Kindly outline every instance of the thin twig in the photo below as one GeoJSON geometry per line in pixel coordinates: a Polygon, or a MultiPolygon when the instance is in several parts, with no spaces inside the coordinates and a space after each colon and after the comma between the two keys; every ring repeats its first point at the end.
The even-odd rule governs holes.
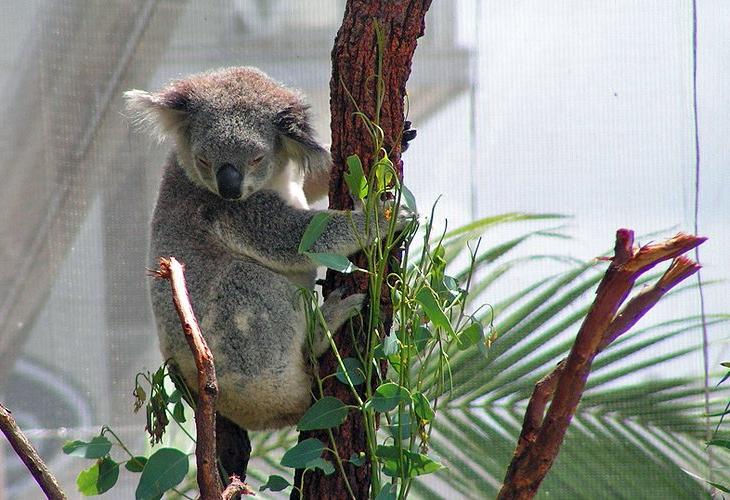
{"type": "Polygon", "coordinates": [[[197,480],[202,499],[221,498],[222,489],[216,465],[216,424],[215,404],[218,394],[218,386],[212,354],[201,332],[190,302],[185,282],[183,265],[173,257],[159,259],[160,269],[153,273],[155,277],[168,280],[171,285],[174,305],[180,319],[186,340],[194,356],[198,375],[198,402],[195,412],[197,438],[196,442],[197,480]]]}
{"type": "Polygon", "coordinates": [[[57,481],[15,421],[11,413],[4,405],[0,403],[0,428],[19,457],[24,462],[31,474],[42,490],[49,499],[56,500],[67,499],[66,495],[61,489],[57,481]]]}
{"type": "Polygon", "coordinates": [[[552,372],[537,383],[527,408],[520,437],[498,499],[528,499],[533,497],[556,457],[568,426],[581,398],[594,357],[618,337],[627,331],[670,289],[699,270],[699,265],[682,254],[701,244],[706,239],[681,233],[662,243],[635,248],[633,231],[621,229],[617,233],[614,258],[597,289],[597,295],[579,331],[570,353],[552,372]],[[639,276],[659,263],[669,259],[675,259],[658,282],[637,295],[617,314],[619,308],[630,292],[639,276]],[[545,408],[552,398],[552,402],[545,415],[545,408]]]}
{"type": "Polygon", "coordinates": [[[238,494],[251,495],[255,495],[255,492],[245,483],[241,481],[237,475],[231,475],[229,479],[229,483],[225,490],[223,491],[222,496],[222,500],[230,500],[234,498],[238,494]]]}

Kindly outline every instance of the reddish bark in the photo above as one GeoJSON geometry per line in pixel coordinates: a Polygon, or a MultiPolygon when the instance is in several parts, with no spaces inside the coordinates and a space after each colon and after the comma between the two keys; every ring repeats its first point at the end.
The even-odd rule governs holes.
{"type": "Polygon", "coordinates": [[[627,331],[670,289],[699,270],[699,265],[681,255],[703,243],[706,239],[681,233],[667,241],[638,248],[633,246],[633,231],[621,229],[617,233],[615,255],[598,288],[596,298],[578,333],[570,354],[548,375],[537,383],[527,408],[520,437],[498,499],[532,499],[557,455],[568,427],[583,393],[594,357],[619,336],[627,331]],[[617,314],[619,308],[630,292],[639,276],[659,263],[669,259],[675,259],[657,283],[638,294],[617,314]],[[552,403],[545,414],[545,408],[552,397],[552,403]]]}
{"type": "Polygon", "coordinates": [[[159,270],[154,273],[155,277],[168,280],[171,286],[173,303],[179,317],[186,340],[193,354],[198,373],[197,406],[195,410],[196,438],[197,482],[200,490],[201,498],[221,498],[222,489],[216,465],[216,425],[215,402],[218,395],[217,379],[212,354],[201,332],[191,304],[186,286],[182,264],[174,258],[159,258],[159,270]]]}
{"type": "MultiPolygon", "coordinates": [[[[378,53],[376,42],[376,22],[383,29],[382,82],[385,93],[379,118],[386,147],[400,177],[402,178],[402,163],[400,159],[400,138],[403,127],[405,90],[418,37],[423,35],[425,27],[424,18],[432,0],[348,0],[342,25],[337,35],[332,53],[331,105],[332,154],[334,165],[330,181],[330,209],[353,209],[353,201],[344,180],[345,160],[349,155],[358,154],[366,172],[376,158],[372,140],[362,120],[354,115],[356,107],[373,120],[376,115],[378,53]]],[[[352,454],[366,450],[364,423],[360,411],[353,410],[341,428],[332,430],[339,454],[346,461],[352,454]]],[[[327,477],[319,471],[311,471],[306,474],[302,493],[304,498],[318,499],[351,497],[339,471],[327,477]]],[[[367,276],[360,274],[344,275],[329,271],[323,290],[325,296],[338,287],[345,295],[367,291],[367,276]]],[[[354,495],[357,499],[370,497],[371,471],[368,464],[356,467],[345,461],[344,469],[354,495]]],[[[346,326],[334,336],[342,357],[354,355],[354,349],[364,346],[364,333],[357,326],[353,332],[346,326]]],[[[356,404],[350,390],[334,378],[328,378],[324,383],[324,392],[349,404],[356,404]]],[[[333,353],[326,353],[319,361],[319,374],[323,376],[336,372],[337,363],[333,353]]],[[[391,322],[392,308],[386,291],[381,302],[383,328],[379,331],[388,332],[391,322]]],[[[328,432],[303,432],[299,439],[315,437],[329,444],[328,432]]],[[[354,259],[359,266],[366,267],[361,255],[354,259]]],[[[301,471],[297,471],[295,480],[297,485],[301,483],[301,471]]],[[[291,498],[299,498],[299,492],[294,490],[291,498]]],[[[324,457],[335,463],[334,457],[328,454],[324,457]]]]}

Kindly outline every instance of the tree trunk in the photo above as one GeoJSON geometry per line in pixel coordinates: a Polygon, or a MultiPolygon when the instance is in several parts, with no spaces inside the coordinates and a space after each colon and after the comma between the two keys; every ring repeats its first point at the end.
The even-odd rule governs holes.
{"type": "MultiPolygon", "coordinates": [[[[342,25],[337,35],[332,53],[331,106],[332,156],[334,164],[329,189],[330,209],[352,209],[354,204],[342,175],[346,169],[345,159],[354,153],[360,157],[366,174],[374,159],[373,142],[361,119],[355,116],[356,106],[373,120],[376,114],[376,76],[378,65],[378,53],[375,30],[376,23],[382,28],[384,35],[382,62],[382,81],[385,93],[380,114],[380,126],[384,133],[386,148],[402,180],[402,163],[400,159],[400,138],[404,120],[404,99],[417,39],[424,34],[424,18],[432,0],[348,0],[342,25]]],[[[352,454],[366,451],[364,424],[360,410],[352,410],[343,425],[332,431],[353,495],[358,499],[370,497],[371,471],[368,463],[356,467],[347,461],[352,454]]],[[[306,472],[301,496],[308,499],[347,498],[351,495],[339,470],[328,476],[318,470],[306,472]]],[[[345,275],[329,271],[323,290],[325,296],[338,287],[343,290],[343,296],[367,291],[367,276],[361,273],[345,275]]],[[[342,357],[354,356],[354,350],[364,346],[365,338],[361,328],[356,327],[354,333],[346,326],[334,336],[342,357]]],[[[338,398],[347,404],[356,404],[349,389],[332,377],[324,381],[324,393],[338,398]]],[[[381,333],[389,331],[392,320],[392,307],[386,289],[382,295],[381,308],[384,327],[381,333]]],[[[336,371],[337,363],[333,354],[328,352],[319,359],[319,374],[323,377],[336,371]]],[[[330,445],[327,431],[302,432],[299,440],[314,437],[330,445]]],[[[367,266],[360,254],[354,261],[363,268],[367,266]]],[[[302,470],[297,470],[295,485],[301,484],[302,470]]],[[[291,498],[301,498],[295,488],[291,498]]],[[[335,463],[334,457],[326,453],[325,458],[335,463]]]]}

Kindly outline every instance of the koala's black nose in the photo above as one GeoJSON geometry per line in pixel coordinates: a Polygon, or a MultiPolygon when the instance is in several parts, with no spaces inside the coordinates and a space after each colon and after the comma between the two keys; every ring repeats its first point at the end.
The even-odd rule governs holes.
{"type": "Polygon", "coordinates": [[[219,194],[225,199],[231,200],[240,198],[241,194],[241,189],[242,175],[233,165],[226,163],[219,168],[216,174],[216,178],[219,194]]]}

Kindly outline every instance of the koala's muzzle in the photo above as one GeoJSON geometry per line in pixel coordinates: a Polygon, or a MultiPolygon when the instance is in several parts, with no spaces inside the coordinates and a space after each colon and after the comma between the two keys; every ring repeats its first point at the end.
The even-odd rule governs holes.
{"type": "Polygon", "coordinates": [[[216,178],[219,194],[225,199],[231,200],[240,198],[241,194],[241,186],[243,177],[241,174],[233,165],[226,163],[219,168],[216,174],[216,178]]]}

